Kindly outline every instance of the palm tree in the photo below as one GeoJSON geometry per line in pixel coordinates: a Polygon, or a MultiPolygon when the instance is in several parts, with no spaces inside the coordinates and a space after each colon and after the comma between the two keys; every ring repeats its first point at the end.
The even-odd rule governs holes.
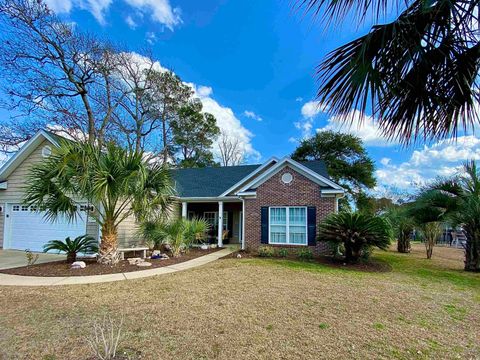
{"type": "Polygon", "coordinates": [[[383,218],[362,213],[341,212],[329,215],[320,226],[319,240],[336,243],[343,243],[345,250],[345,261],[350,262],[357,261],[364,251],[373,246],[386,250],[390,244],[391,234],[390,224],[383,218]]]}
{"type": "Polygon", "coordinates": [[[392,227],[393,233],[397,241],[397,251],[401,253],[408,253],[411,251],[410,238],[411,233],[414,229],[415,225],[414,221],[408,213],[408,207],[403,206],[401,207],[391,207],[387,212],[385,216],[390,223],[392,227]]]}
{"type": "Polygon", "coordinates": [[[32,168],[27,180],[27,186],[25,198],[26,203],[46,210],[46,218],[53,221],[60,215],[66,215],[73,221],[78,215],[78,209],[81,203],[87,201],[95,209],[89,215],[93,217],[101,227],[101,240],[99,252],[99,262],[109,264],[118,262],[117,243],[119,224],[128,217],[134,215],[140,220],[168,211],[172,202],[172,187],[167,169],[163,166],[147,164],[142,153],[127,151],[110,142],[101,150],[92,144],[64,141],[55,149],[50,157],[32,168]]]}
{"type": "Polygon", "coordinates": [[[417,201],[421,203],[424,208],[428,209],[428,213],[434,213],[455,227],[461,226],[466,234],[465,255],[465,270],[470,271],[480,271],[480,174],[475,161],[471,161],[464,164],[464,173],[451,179],[437,181],[426,189],[422,193],[417,201]]]}
{"type": "Polygon", "coordinates": [[[358,119],[351,110],[358,109],[363,114],[368,108],[378,120],[380,128],[387,137],[398,140],[405,144],[422,137],[435,139],[444,138],[452,133],[456,136],[458,130],[476,123],[478,119],[480,52],[478,17],[480,7],[478,1],[466,0],[375,0],[352,1],[348,0],[296,0],[297,7],[332,20],[355,14],[363,21],[370,14],[378,21],[380,16],[389,17],[386,23],[373,26],[368,33],[330,52],[316,70],[320,85],[317,95],[318,100],[333,114],[341,116],[348,123],[358,119]],[[395,20],[389,21],[395,8],[399,13],[395,20]]]}

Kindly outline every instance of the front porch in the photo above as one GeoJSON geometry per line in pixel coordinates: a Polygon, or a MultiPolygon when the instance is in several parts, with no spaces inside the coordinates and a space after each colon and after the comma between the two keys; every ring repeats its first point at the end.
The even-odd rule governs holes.
{"type": "Polygon", "coordinates": [[[203,218],[209,223],[211,228],[207,235],[207,242],[211,244],[216,243],[220,248],[227,244],[239,244],[243,249],[243,203],[241,199],[225,201],[182,201],[182,217],[189,219],[196,218],[203,218]]]}

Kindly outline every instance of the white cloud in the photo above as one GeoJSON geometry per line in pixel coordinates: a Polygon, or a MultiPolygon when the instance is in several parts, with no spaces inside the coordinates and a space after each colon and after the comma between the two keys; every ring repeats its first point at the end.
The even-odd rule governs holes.
{"type": "Polygon", "coordinates": [[[470,160],[480,160],[480,138],[471,135],[469,136],[460,136],[456,141],[451,139],[443,140],[436,143],[431,146],[424,146],[423,149],[414,151],[408,160],[397,165],[390,161],[381,161],[382,167],[375,172],[380,187],[391,187],[413,191],[412,186],[418,186],[429,182],[438,177],[448,177],[458,173],[461,169],[463,162],[470,160]]]}
{"type": "MultiPolygon", "coordinates": [[[[318,101],[309,101],[304,104],[301,109],[302,116],[305,118],[312,118],[319,114],[319,113],[327,111],[329,109],[324,105],[323,105],[318,101]]],[[[299,100],[298,99],[302,99],[297,97],[297,102],[299,100]]]]}
{"type": "MultiPolygon", "coordinates": [[[[169,29],[173,31],[174,27],[182,23],[181,16],[181,11],[179,7],[172,8],[169,0],[123,0],[142,17],[145,15],[149,15],[152,21],[159,23],[165,26],[169,29]]],[[[89,11],[97,20],[102,25],[106,25],[105,15],[114,0],[45,0],[48,7],[58,14],[68,14],[75,8],[89,11]]],[[[128,16],[125,20],[131,28],[138,25],[132,17],[128,16]]]]}
{"type": "Polygon", "coordinates": [[[313,118],[308,118],[300,121],[294,122],[294,124],[295,128],[301,131],[301,139],[305,139],[310,137],[314,134],[312,134],[313,124],[313,118]]]}
{"type": "MultiPolygon", "coordinates": [[[[224,106],[220,104],[210,96],[213,94],[212,87],[200,86],[190,83],[195,92],[195,94],[202,102],[204,112],[210,113],[216,117],[217,124],[221,131],[234,138],[239,139],[240,146],[245,154],[246,159],[257,162],[261,159],[261,154],[254,148],[251,142],[253,135],[249,130],[244,127],[239,119],[235,115],[232,109],[224,106]]],[[[216,142],[212,148],[214,154],[218,159],[219,155],[218,146],[216,142]]]]}
{"type": "Polygon", "coordinates": [[[155,44],[157,40],[156,34],[153,32],[146,32],[145,37],[147,42],[151,45],[155,44]]]}
{"type": "Polygon", "coordinates": [[[169,0],[123,0],[128,4],[145,15],[150,15],[152,20],[156,22],[160,23],[164,25],[171,30],[182,22],[181,17],[181,12],[180,8],[172,8],[169,0]]]}
{"type": "Polygon", "coordinates": [[[196,90],[197,93],[199,97],[206,97],[210,96],[213,92],[213,90],[211,87],[205,86],[198,86],[196,90]]]}
{"type": "Polygon", "coordinates": [[[381,164],[385,166],[390,165],[388,164],[392,161],[390,160],[392,159],[388,158],[385,157],[381,159],[380,162],[381,164]]]}
{"type": "Polygon", "coordinates": [[[45,0],[48,7],[58,14],[66,13],[70,13],[73,8],[77,8],[89,11],[97,20],[100,24],[105,25],[106,23],[105,17],[105,13],[110,6],[113,0],[45,0]]]}
{"type": "Polygon", "coordinates": [[[365,115],[357,110],[353,110],[346,117],[336,116],[329,117],[327,125],[322,128],[317,129],[317,131],[326,131],[328,130],[346,133],[354,135],[360,138],[366,146],[392,146],[396,144],[396,142],[392,140],[388,140],[380,131],[377,123],[372,116],[365,115]]]}
{"type": "Polygon", "coordinates": [[[303,100],[303,98],[302,97],[298,97],[294,100],[297,102],[302,102],[303,100]]]}
{"type": "Polygon", "coordinates": [[[135,20],[134,20],[132,16],[128,15],[125,19],[125,21],[130,28],[134,30],[135,29],[136,29],[138,25],[135,20]]]}
{"type": "Polygon", "coordinates": [[[248,118],[250,118],[260,122],[263,120],[260,116],[255,113],[256,112],[246,110],[243,114],[248,118]]]}

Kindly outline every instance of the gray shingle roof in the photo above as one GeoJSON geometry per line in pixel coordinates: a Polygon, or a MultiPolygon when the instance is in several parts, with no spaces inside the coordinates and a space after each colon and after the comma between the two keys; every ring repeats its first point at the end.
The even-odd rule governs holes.
{"type": "MultiPolygon", "coordinates": [[[[172,177],[178,196],[183,197],[216,197],[223,193],[256,169],[262,165],[257,164],[255,165],[248,165],[221,167],[193,168],[171,170],[172,177]]],[[[327,170],[323,161],[307,161],[300,163],[320,175],[328,178],[327,170]]]]}

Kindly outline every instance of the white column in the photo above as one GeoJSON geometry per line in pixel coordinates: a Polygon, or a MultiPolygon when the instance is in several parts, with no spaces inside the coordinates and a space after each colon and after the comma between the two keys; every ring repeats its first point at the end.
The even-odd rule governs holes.
{"type": "Polygon", "coordinates": [[[223,203],[224,202],[220,201],[218,203],[219,206],[218,211],[218,247],[222,247],[223,245],[223,238],[222,240],[223,232],[223,203]]]}
{"type": "Polygon", "coordinates": [[[182,218],[185,218],[183,219],[187,218],[187,202],[182,202],[182,218]]]}
{"type": "Polygon", "coordinates": [[[241,245],[241,249],[244,250],[245,250],[245,199],[242,198],[242,230],[241,245]]]}

